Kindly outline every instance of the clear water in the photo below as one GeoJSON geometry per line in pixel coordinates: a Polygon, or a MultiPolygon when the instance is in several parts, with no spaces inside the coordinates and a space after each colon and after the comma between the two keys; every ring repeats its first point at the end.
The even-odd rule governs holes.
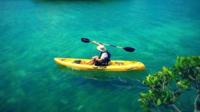
{"type": "MultiPolygon", "coordinates": [[[[137,99],[140,91],[146,88],[138,81],[143,79],[149,73],[155,72],[165,66],[172,66],[175,61],[176,56],[183,56],[200,55],[200,1],[198,0],[110,0],[70,0],[10,0],[0,0],[0,78],[0,111],[5,112],[95,112],[142,112],[137,99]],[[98,53],[94,45],[82,43],[80,37],[87,37],[93,40],[123,46],[130,46],[136,48],[136,52],[132,53],[124,52],[123,50],[107,47],[112,54],[112,59],[133,60],[137,60],[145,63],[147,70],[142,72],[125,72],[121,73],[95,72],[86,72],[74,71],[56,65],[53,60],[54,57],[66,57],[89,58],[98,53]]],[[[192,111],[193,97],[186,99],[182,97],[177,105],[185,112],[192,111]]]]}

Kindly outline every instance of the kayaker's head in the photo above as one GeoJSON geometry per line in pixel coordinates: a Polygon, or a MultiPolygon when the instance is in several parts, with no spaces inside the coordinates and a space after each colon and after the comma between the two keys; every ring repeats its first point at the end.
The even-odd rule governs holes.
{"type": "Polygon", "coordinates": [[[97,47],[97,51],[98,50],[101,52],[106,52],[107,50],[104,45],[98,45],[97,47]]]}

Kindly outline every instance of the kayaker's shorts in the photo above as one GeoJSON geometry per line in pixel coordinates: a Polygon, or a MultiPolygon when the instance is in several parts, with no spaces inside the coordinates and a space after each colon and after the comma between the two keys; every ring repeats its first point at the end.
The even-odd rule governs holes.
{"type": "Polygon", "coordinates": [[[109,64],[103,63],[96,61],[95,64],[95,66],[107,66],[109,64]]]}

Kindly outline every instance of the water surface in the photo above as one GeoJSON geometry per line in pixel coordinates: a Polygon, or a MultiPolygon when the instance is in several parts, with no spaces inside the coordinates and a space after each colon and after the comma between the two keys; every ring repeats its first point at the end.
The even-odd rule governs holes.
{"type": "MultiPolygon", "coordinates": [[[[200,17],[199,13],[200,9],[200,2],[197,0],[186,1],[188,0],[150,0],[96,0],[98,1],[87,0],[83,1],[79,0],[22,0],[0,0],[0,75],[1,79],[0,84],[0,112],[33,112],[37,111],[42,112],[77,112],[75,111],[85,112],[142,112],[137,99],[140,91],[145,90],[145,87],[138,81],[143,79],[149,73],[153,73],[165,66],[172,66],[175,61],[176,56],[187,56],[200,55],[200,17]],[[98,53],[94,45],[82,43],[79,39],[83,37],[87,37],[93,40],[99,41],[121,46],[130,46],[136,48],[135,53],[129,53],[119,49],[108,47],[107,48],[112,54],[112,59],[133,60],[137,60],[146,64],[146,71],[138,72],[109,73],[105,72],[86,72],[74,71],[56,65],[53,60],[54,57],[58,57],[89,58],[98,53]]],[[[192,111],[193,97],[189,99],[182,99],[177,105],[182,108],[184,112],[192,111]]]]}

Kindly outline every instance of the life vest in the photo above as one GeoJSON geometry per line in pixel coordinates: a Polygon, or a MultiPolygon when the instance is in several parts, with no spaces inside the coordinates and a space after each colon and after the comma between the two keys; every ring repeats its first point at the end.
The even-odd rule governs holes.
{"type": "Polygon", "coordinates": [[[104,52],[101,52],[99,56],[100,59],[103,53],[107,53],[108,57],[103,60],[101,61],[103,62],[99,62],[95,63],[95,65],[100,66],[107,66],[110,61],[111,55],[108,51],[104,52]]]}

